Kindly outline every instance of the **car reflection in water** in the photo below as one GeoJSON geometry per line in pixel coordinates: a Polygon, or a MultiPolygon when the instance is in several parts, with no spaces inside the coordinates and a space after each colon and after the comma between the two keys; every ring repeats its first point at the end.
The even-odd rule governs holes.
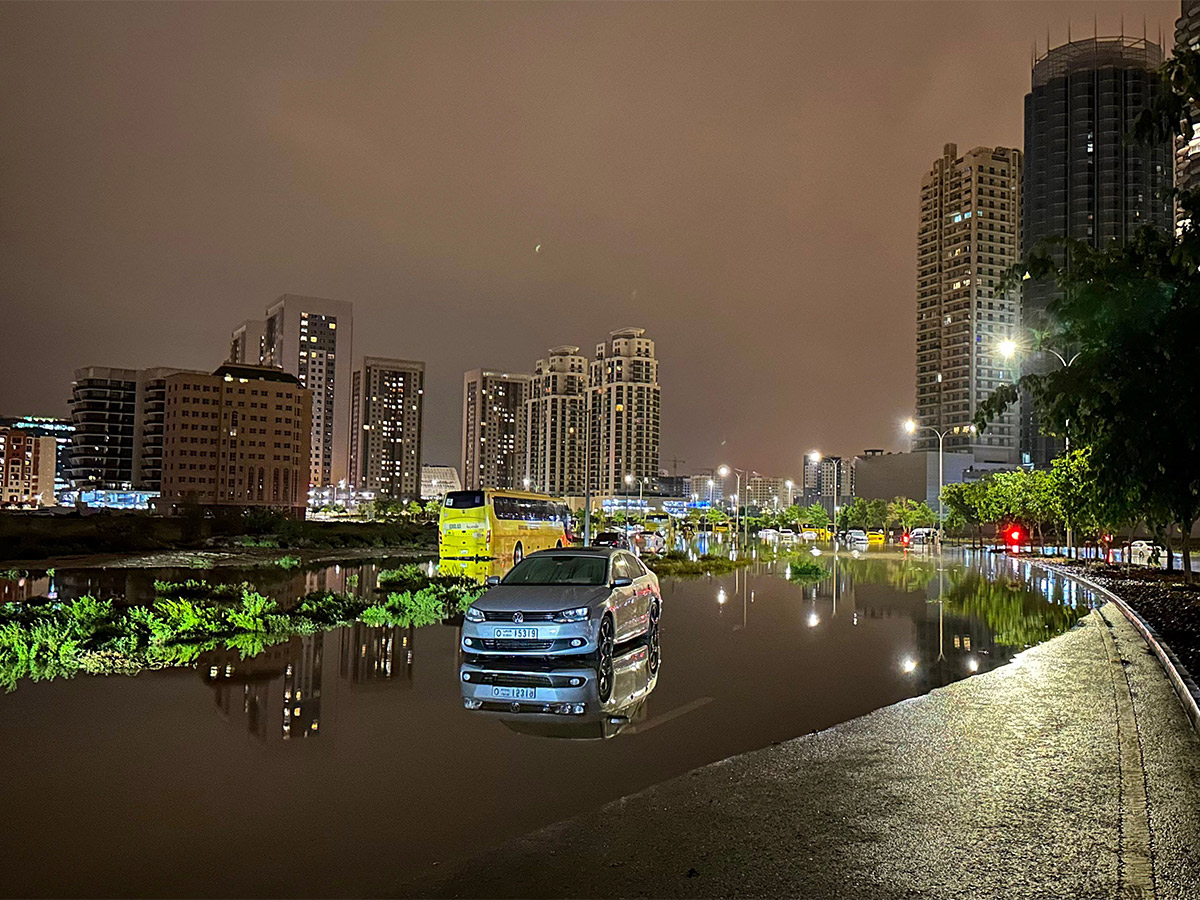
{"type": "Polygon", "coordinates": [[[647,717],[647,697],[656,687],[661,659],[657,624],[649,634],[617,650],[603,665],[594,658],[510,658],[466,657],[459,673],[464,708],[495,717],[514,732],[542,737],[575,740],[607,740],[647,717]]]}

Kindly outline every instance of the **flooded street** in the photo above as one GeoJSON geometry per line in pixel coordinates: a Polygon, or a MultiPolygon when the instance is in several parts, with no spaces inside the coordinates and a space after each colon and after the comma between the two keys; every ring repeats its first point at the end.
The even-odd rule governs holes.
{"type": "MultiPolygon", "coordinates": [[[[22,821],[0,845],[6,895],[385,895],[441,863],[472,855],[539,826],[582,812],[710,762],[818,730],[1004,663],[1023,648],[1069,629],[1094,603],[1091,594],[1020,559],[948,552],[939,558],[874,551],[820,555],[831,576],[813,585],[790,582],[787,562],[759,563],[725,576],[662,580],[661,651],[637,643],[617,650],[609,704],[600,715],[591,699],[584,716],[534,717],[515,707],[542,685],[587,679],[587,664],[519,667],[521,678],[473,665],[459,654],[459,621],[417,628],[353,626],[290,640],[244,660],[237,650],[209,650],[195,667],[20,684],[1,699],[0,765],[8,775],[0,792],[6,809],[22,821]],[[468,710],[466,676],[497,686],[497,702],[468,710]],[[61,843],[64,826],[73,833],[68,853],[61,843]]],[[[310,572],[200,572],[209,580],[249,581],[282,601],[315,589],[372,591],[381,564],[360,561],[310,572]]],[[[6,587],[73,597],[86,591],[148,603],[155,580],[180,573],[108,570],[55,573],[53,584],[6,587]]]]}

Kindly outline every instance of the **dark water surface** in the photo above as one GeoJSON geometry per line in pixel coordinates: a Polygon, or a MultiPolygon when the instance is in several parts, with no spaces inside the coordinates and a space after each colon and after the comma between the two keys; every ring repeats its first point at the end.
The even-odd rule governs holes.
{"type": "MultiPolygon", "coordinates": [[[[1021,649],[1069,628],[1095,602],[1088,591],[1020,560],[991,556],[904,557],[875,550],[855,557],[843,552],[820,557],[836,574],[812,587],[789,583],[783,563],[763,564],[723,577],[663,582],[661,657],[655,677],[647,678],[644,648],[627,648],[615,691],[648,692],[600,723],[609,740],[573,740],[588,729],[528,727],[528,716],[464,709],[456,624],[410,629],[358,625],[286,642],[244,661],[236,651],[207,652],[198,667],[22,684],[0,699],[0,796],[9,821],[0,848],[5,896],[385,895],[431,868],[710,762],[823,728],[1005,662],[1021,649]]],[[[372,589],[379,564],[359,561],[310,573],[205,571],[210,580],[249,580],[281,599],[321,588],[372,589]]],[[[53,589],[66,598],[86,590],[140,601],[153,593],[152,579],[180,573],[112,570],[55,573],[53,589]]]]}

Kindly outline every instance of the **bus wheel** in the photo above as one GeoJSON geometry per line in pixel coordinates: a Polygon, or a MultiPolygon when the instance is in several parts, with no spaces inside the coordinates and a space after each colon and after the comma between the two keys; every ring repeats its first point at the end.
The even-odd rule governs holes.
{"type": "Polygon", "coordinates": [[[522,543],[518,542],[514,550],[513,559],[514,565],[522,561],[524,554],[522,543]]]}

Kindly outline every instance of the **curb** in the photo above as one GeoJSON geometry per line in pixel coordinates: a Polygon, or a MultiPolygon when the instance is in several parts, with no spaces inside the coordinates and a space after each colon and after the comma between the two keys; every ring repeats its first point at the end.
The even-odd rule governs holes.
{"type": "Polygon", "coordinates": [[[1182,705],[1184,711],[1194,730],[1200,735],[1200,687],[1170,647],[1140,615],[1113,591],[1100,585],[1081,575],[1039,562],[1041,567],[1072,579],[1107,598],[1119,609],[1141,635],[1158,659],[1182,705]]]}

